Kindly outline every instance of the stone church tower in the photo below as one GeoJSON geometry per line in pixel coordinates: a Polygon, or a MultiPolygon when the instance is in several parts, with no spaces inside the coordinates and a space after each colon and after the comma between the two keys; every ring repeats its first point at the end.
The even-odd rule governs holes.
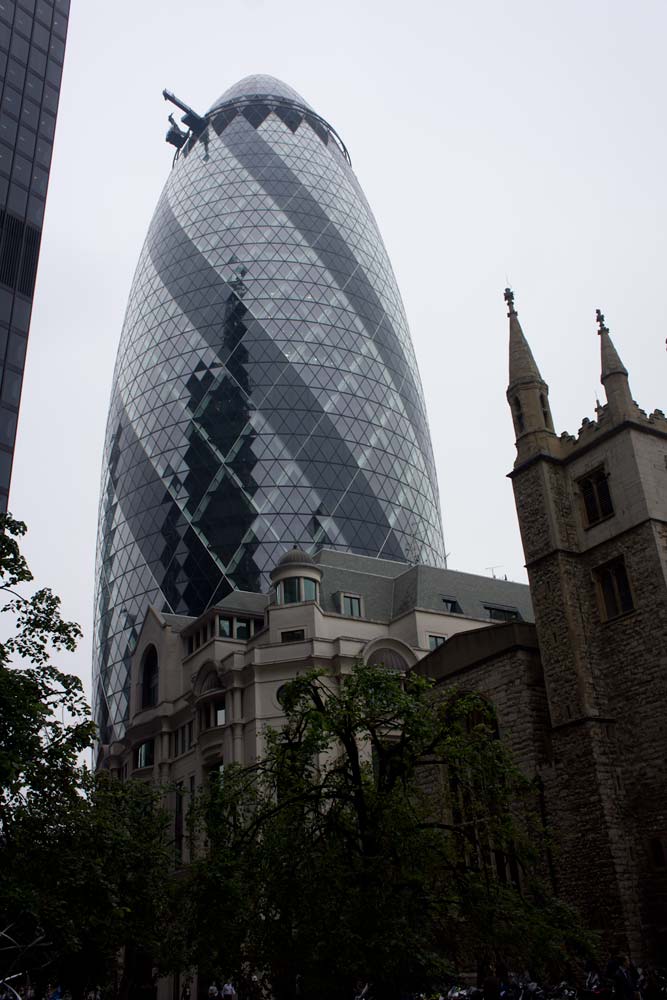
{"type": "Polygon", "coordinates": [[[594,422],[585,418],[577,437],[554,433],[548,392],[521,328],[511,291],[506,288],[510,334],[509,402],[515,429],[517,456],[511,476],[531,590],[551,723],[553,783],[549,796],[549,819],[557,835],[558,894],[576,905],[590,925],[604,931],[608,942],[630,949],[631,953],[667,960],[667,420],[659,409],[648,416],[632,399],[627,372],[612,342],[602,314],[597,313],[601,350],[601,380],[607,397],[594,422]]]}

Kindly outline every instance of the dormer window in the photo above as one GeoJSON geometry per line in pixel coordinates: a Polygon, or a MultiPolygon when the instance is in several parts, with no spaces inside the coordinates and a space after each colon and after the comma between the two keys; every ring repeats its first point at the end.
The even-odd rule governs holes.
{"type": "Polygon", "coordinates": [[[455,599],[450,597],[442,596],[441,598],[445,612],[452,614],[461,614],[462,610],[459,602],[455,599]]]}
{"type": "Polygon", "coordinates": [[[517,608],[508,607],[485,605],[485,609],[490,619],[494,621],[503,622],[521,621],[521,616],[517,608]]]}
{"type": "Polygon", "coordinates": [[[349,617],[362,618],[362,604],[361,597],[356,595],[342,594],[342,613],[349,617]]]}

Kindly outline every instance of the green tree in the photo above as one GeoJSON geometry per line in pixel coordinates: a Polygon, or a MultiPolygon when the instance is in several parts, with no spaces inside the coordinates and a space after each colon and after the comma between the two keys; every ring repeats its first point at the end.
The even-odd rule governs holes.
{"type": "Polygon", "coordinates": [[[26,890],[31,871],[17,846],[25,841],[24,831],[34,815],[51,816],[55,823],[77,806],[84,773],[78,762],[81,753],[91,745],[94,732],[79,679],[63,672],[50,661],[54,652],[74,649],[81,633],[78,625],[61,619],[59,599],[47,588],[26,596],[22,590],[33,578],[17,542],[26,533],[26,526],[6,513],[0,516],[0,592],[5,600],[1,609],[4,635],[0,644],[0,852],[0,909],[3,935],[0,945],[0,974],[5,975],[28,964],[44,962],[49,947],[44,929],[37,915],[35,901],[26,890]]]}
{"type": "Polygon", "coordinates": [[[241,983],[259,969],[276,997],[349,997],[356,983],[372,981],[382,997],[399,997],[404,990],[429,989],[455,968],[469,969],[481,958],[533,964],[560,963],[584,942],[572,913],[545,894],[534,877],[540,854],[533,849],[531,789],[495,735],[492,713],[480,697],[453,693],[443,701],[435,700],[426,680],[360,664],[340,685],[316,671],[289,684],[283,702],[287,720],[283,730],[267,732],[265,757],[251,768],[226,769],[223,781],[212,784],[201,808],[207,850],[192,868],[186,890],[191,960],[211,976],[233,973],[241,983]]]}
{"type": "Polygon", "coordinates": [[[73,650],[81,633],[78,625],[62,619],[59,600],[49,589],[23,594],[32,576],[18,545],[27,528],[7,514],[0,516],[0,590],[6,598],[1,613],[5,636],[0,644],[0,933],[0,978],[28,972],[36,983],[60,982],[79,997],[87,987],[102,987],[110,996],[140,995],[142,984],[150,987],[154,960],[170,968],[178,958],[170,910],[173,853],[167,816],[161,804],[162,791],[136,782],[121,783],[104,774],[93,776],[81,760],[82,752],[92,747],[95,731],[79,678],[62,671],[51,659],[55,652],[73,650]]]}

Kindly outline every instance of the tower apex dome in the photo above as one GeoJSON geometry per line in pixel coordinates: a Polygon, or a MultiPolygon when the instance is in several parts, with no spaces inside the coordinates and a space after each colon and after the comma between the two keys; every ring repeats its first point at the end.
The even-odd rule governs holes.
{"type": "Polygon", "coordinates": [[[282,81],[272,76],[263,74],[256,74],[245,77],[227,89],[211,107],[208,114],[220,106],[237,100],[251,98],[266,98],[271,97],[285,100],[296,103],[308,109],[313,110],[310,106],[297,91],[282,81]]]}

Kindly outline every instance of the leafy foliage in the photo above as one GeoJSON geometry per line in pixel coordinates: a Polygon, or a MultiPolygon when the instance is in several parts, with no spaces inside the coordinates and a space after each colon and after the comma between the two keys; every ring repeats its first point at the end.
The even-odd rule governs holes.
{"type": "Polygon", "coordinates": [[[27,528],[7,514],[0,516],[0,588],[6,599],[1,611],[6,634],[0,643],[0,933],[0,977],[29,971],[34,982],[61,982],[79,997],[87,986],[102,986],[112,995],[121,995],[150,976],[153,956],[158,960],[166,947],[173,853],[159,792],[136,782],[122,784],[103,774],[94,777],[81,762],[81,752],[91,747],[95,732],[79,679],[60,670],[50,659],[55,652],[73,650],[81,633],[78,625],[61,618],[59,599],[47,588],[25,597],[23,589],[33,578],[17,543],[27,528]]]}
{"type": "Polygon", "coordinates": [[[356,983],[372,980],[379,994],[389,998],[437,984],[454,968],[473,968],[476,959],[501,955],[507,961],[541,964],[568,956],[582,941],[572,914],[542,892],[532,875],[540,860],[532,848],[531,787],[514,766],[501,742],[494,738],[495,723],[489,708],[478,696],[450,694],[442,703],[434,699],[426,681],[359,664],[341,683],[314,671],[287,686],[283,703],[288,721],[282,730],[266,732],[266,755],[253,768],[226,769],[223,782],[214,782],[203,803],[201,817],[208,850],[193,867],[186,892],[191,961],[213,976],[234,973],[242,984],[254,970],[261,969],[274,996],[282,1000],[296,996],[325,998],[349,995],[356,983]]]}
{"type": "Polygon", "coordinates": [[[0,717],[4,720],[0,732],[0,837],[9,838],[16,810],[30,805],[37,796],[41,799],[76,791],[81,774],[77,764],[81,752],[92,744],[94,731],[79,679],[58,669],[50,660],[51,652],[75,649],[81,631],[77,624],[63,620],[60,613],[60,600],[47,588],[25,597],[17,588],[33,579],[16,540],[26,533],[26,525],[5,514],[0,516],[0,592],[6,600],[0,611],[4,622],[12,622],[12,632],[0,642],[0,717]]]}

